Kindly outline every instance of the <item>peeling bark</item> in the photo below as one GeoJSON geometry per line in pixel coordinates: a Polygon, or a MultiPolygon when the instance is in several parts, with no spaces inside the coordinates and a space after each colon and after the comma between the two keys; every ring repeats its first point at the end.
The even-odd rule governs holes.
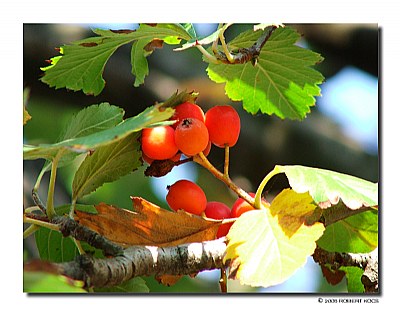
{"type": "Polygon", "coordinates": [[[137,276],[162,275],[189,275],[201,271],[215,269],[223,267],[223,258],[226,249],[225,238],[197,243],[191,243],[172,247],[140,246],[134,246],[126,248],[122,254],[112,258],[102,259],[98,259],[88,255],[83,255],[79,256],[72,262],[61,263],[57,265],[58,272],[73,279],[85,281],[85,287],[105,287],[117,285],[132,278],[137,276]]]}

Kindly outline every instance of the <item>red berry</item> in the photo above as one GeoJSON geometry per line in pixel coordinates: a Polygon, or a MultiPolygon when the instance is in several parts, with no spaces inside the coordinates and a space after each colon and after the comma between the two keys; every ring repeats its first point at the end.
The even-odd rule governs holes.
{"type": "Polygon", "coordinates": [[[225,105],[223,106],[215,106],[208,110],[205,115],[205,123],[208,129],[210,140],[213,144],[219,147],[223,147],[227,144],[230,148],[235,145],[238,139],[240,131],[240,118],[238,114],[234,108],[230,106],[225,105]]]}
{"type": "Polygon", "coordinates": [[[180,121],[181,121],[186,118],[195,118],[203,122],[205,121],[204,114],[203,110],[197,105],[189,102],[185,102],[175,107],[175,111],[173,117],[172,115],[171,120],[179,120],[172,125],[175,128],[179,125],[180,121]]]}
{"type": "Polygon", "coordinates": [[[196,184],[190,181],[186,180],[179,180],[172,185],[168,187],[168,192],[166,198],[166,200],[171,209],[176,211],[180,209],[184,210],[189,213],[200,215],[205,209],[207,204],[207,200],[204,191],[196,184]]]}
{"type": "Polygon", "coordinates": [[[231,223],[227,223],[223,224],[219,227],[217,231],[216,238],[220,238],[227,235],[230,229],[233,224],[233,222],[231,223]]]}
{"type": "Polygon", "coordinates": [[[212,147],[211,143],[212,144],[210,140],[207,145],[207,146],[203,151],[204,156],[208,156],[211,150],[211,145],[212,147]]]}
{"type": "MultiPolygon", "coordinates": [[[[206,217],[219,220],[221,219],[230,218],[231,216],[231,211],[229,207],[223,203],[219,202],[208,202],[204,212],[206,217]]],[[[216,235],[216,239],[221,237],[227,235],[233,223],[228,223],[226,224],[222,224],[219,228],[216,235]]]]}
{"type": "MultiPolygon", "coordinates": [[[[240,217],[243,213],[253,210],[255,210],[255,208],[248,203],[248,202],[241,198],[238,198],[234,203],[232,206],[231,215],[232,218],[236,218],[240,217]]],[[[265,206],[269,206],[269,203],[265,200],[263,199],[262,201],[265,206]]],[[[255,193],[249,193],[250,196],[255,197],[255,193]]]]}
{"type": "Polygon", "coordinates": [[[175,142],[179,150],[187,156],[193,156],[206,149],[209,141],[209,137],[207,128],[203,122],[197,119],[193,118],[186,118],[180,122],[175,131],[175,142]]]}
{"type": "Polygon", "coordinates": [[[231,214],[231,211],[229,207],[223,203],[214,201],[210,202],[208,202],[205,209],[205,213],[206,217],[219,220],[219,219],[230,218],[231,214]]]}
{"type": "Polygon", "coordinates": [[[153,128],[146,128],[142,130],[142,140],[141,138],[142,146],[142,150],[145,155],[151,159],[162,160],[169,159],[176,155],[178,148],[175,143],[174,134],[174,129],[170,126],[160,126],[153,128]]]}

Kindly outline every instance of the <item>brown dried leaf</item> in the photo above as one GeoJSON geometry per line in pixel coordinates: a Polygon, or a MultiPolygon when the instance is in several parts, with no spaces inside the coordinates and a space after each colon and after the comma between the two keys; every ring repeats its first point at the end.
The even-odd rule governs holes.
{"type": "Polygon", "coordinates": [[[156,49],[161,49],[163,46],[164,41],[160,39],[155,39],[150,42],[144,47],[144,50],[148,52],[152,52],[156,49]]]}
{"type": "Polygon", "coordinates": [[[328,283],[332,285],[336,285],[340,283],[345,275],[345,272],[341,270],[334,270],[324,265],[321,265],[321,268],[323,276],[325,277],[328,283]]]}
{"type": "Polygon", "coordinates": [[[140,197],[132,197],[134,212],[103,203],[96,205],[97,214],[88,213],[76,210],[79,223],[97,232],[110,240],[123,246],[142,245],[151,245],[163,247],[168,246],[173,246],[185,243],[206,241],[215,239],[218,228],[222,222],[218,221],[210,221],[206,220],[201,217],[189,214],[183,211],[173,212],[163,209],[156,205],[140,197]]]}

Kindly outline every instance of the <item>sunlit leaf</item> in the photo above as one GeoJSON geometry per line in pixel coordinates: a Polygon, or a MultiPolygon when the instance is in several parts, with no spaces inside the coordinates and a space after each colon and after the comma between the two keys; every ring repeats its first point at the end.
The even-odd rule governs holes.
{"type": "Polygon", "coordinates": [[[327,226],[323,236],[317,242],[319,246],[327,251],[334,252],[366,253],[373,251],[378,245],[378,211],[367,211],[349,217],[345,219],[340,220],[333,224],[327,226]]]}
{"type": "Polygon", "coordinates": [[[305,264],[307,257],[314,252],[316,245],[315,241],[324,233],[324,224],[318,223],[308,226],[306,217],[313,211],[311,198],[304,195],[298,195],[290,193],[290,200],[284,204],[278,199],[277,203],[272,202],[270,209],[264,208],[244,213],[232,226],[227,236],[229,240],[225,260],[231,260],[230,278],[239,279],[242,284],[267,287],[281,283],[292,276],[294,272],[305,264]],[[298,214],[286,215],[282,205],[289,206],[298,214]],[[302,207],[307,209],[303,212],[302,207]]]}
{"type": "Polygon", "coordinates": [[[288,178],[290,186],[298,193],[309,192],[314,201],[322,208],[326,208],[338,204],[340,200],[349,208],[354,210],[363,207],[370,207],[378,209],[378,184],[374,183],[352,176],[328,170],[302,166],[295,165],[291,166],[285,166],[277,165],[269,175],[270,177],[279,173],[284,173],[288,178]]]}
{"type": "MultiPolygon", "coordinates": [[[[315,97],[320,95],[318,84],[321,84],[324,78],[321,73],[310,67],[324,60],[319,54],[307,49],[299,47],[296,43],[300,36],[295,30],[289,27],[280,27],[275,30],[262,49],[255,65],[250,62],[242,64],[209,64],[207,71],[210,79],[218,83],[225,83],[225,91],[229,98],[235,101],[243,101],[243,108],[250,113],[255,114],[259,111],[269,115],[274,114],[283,119],[287,118],[302,120],[310,111],[310,107],[315,105],[315,97]]],[[[231,50],[251,47],[262,34],[262,30],[255,31],[250,30],[241,34],[227,44],[231,50]]]]}
{"type": "MultiPolygon", "coordinates": [[[[103,89],[105,85],[105,81],[102,76],[107,62],[116,50],[122,46],[131,43],[136,40],[144,40],[148,42],[154,39],[162,39],[167,43],[174,44],[179,43],[181,39],[190,39],[190,35],[180,24],[157,24],[152,26],[144,24],[141,24],[138,30],[103,30],[97,29],[93,31],[100,36],[88,38],[74,42],[71,44],[60,47],[61,56],[51,58],[51,65],[42,69],[46,74],[40,79],[51,87],[60,88],[66,88],[75,91],[81,90],[86,94],[98,95],[103,89]]],[[[141,77],[144,72],[140,72],[141,77]]]]}

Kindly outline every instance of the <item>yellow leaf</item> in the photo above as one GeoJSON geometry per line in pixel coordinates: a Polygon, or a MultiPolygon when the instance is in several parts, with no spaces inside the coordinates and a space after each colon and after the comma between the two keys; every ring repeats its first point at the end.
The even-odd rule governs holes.
{"type": "Polygon", "coordinates": [[[307,224],[312,224],[318,220],[322,213],[322,210],[314,204],[312,199],[308,192],[302,193],[298,193],[290,189],[285,189],[275,197],[270,207],[270,210],[273,217],[277,215],[279,224],[287,236],[290,237],[300,228],[302,224],[309,225],[307,224]]]}
{"type": "Polygon", "coordinates": [[[234,223],[227,236],[229,241],[224,261],[231,260],[229,278],[239,279],[242,284],[267,287],[281,283],[293,275],[295,271],[304,265],[308,256],[314,253],[317,240],[321,237],[324,231],[324,227],[322,223],[317,222],[307,226],[307,217],[313,214],[312,198],[308,195],[298,194],[294,192],[286,192],[281,196],[285,199],[278,199],[276,203],[272,202],[270,209],[264,207],[258,210],[246,212],[234,223]]]}

